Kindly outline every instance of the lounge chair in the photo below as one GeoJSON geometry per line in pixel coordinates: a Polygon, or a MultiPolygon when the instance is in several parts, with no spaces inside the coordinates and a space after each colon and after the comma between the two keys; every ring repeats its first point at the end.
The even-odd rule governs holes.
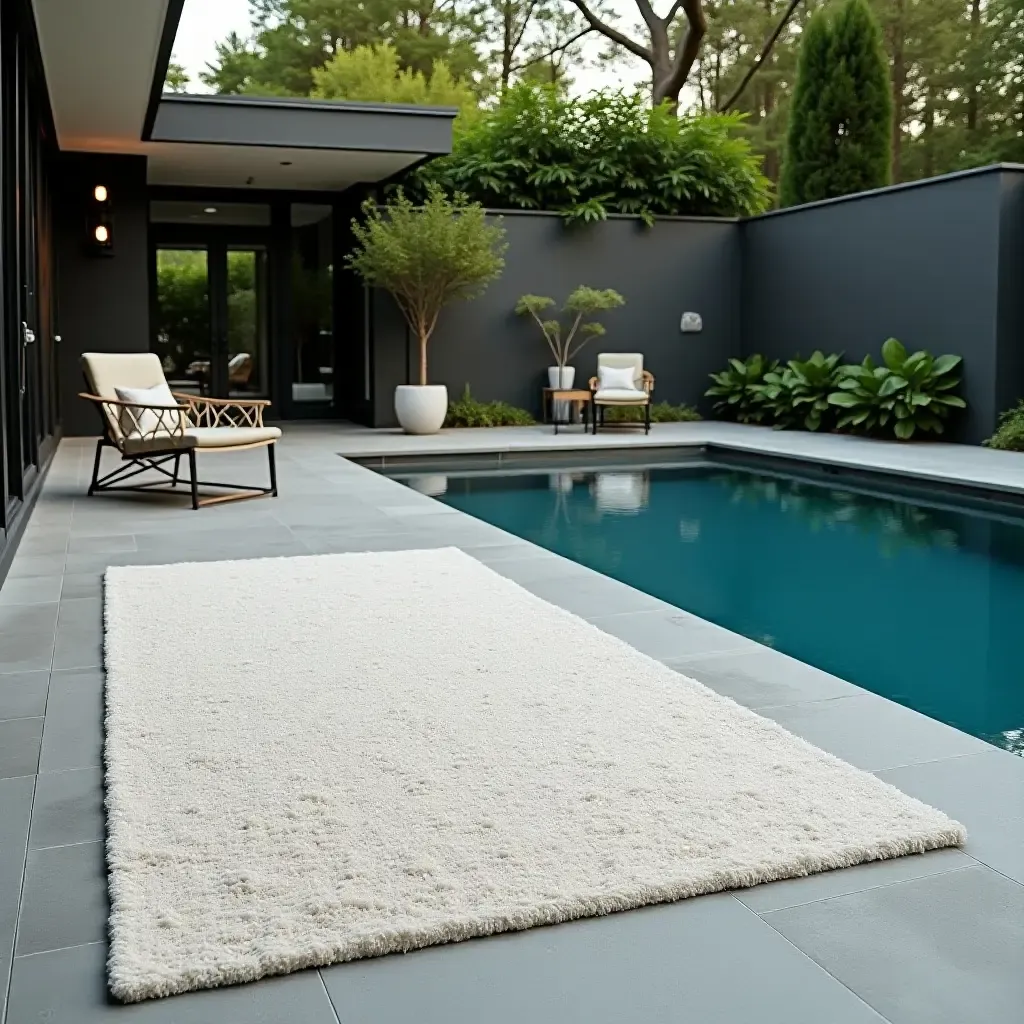
{"type": "Polygon", "coordinates": [[[159,357],[153,353],[85,353],[81,360],[89,392],[79,394],[98,408],[105,432],[97,443],[93,472],[88,494],[114,490],[132,491],[177,490],[182,455],[188,459],[192,508],[254,497],[277,495],[275,444],[282,434],[278,428],[263,425],[263,413],[269,401],[256,399],[223,400],[169,391],[159,357]],[[197,479],[196,453],[236,452],[267,447],[270,479],[269,487],[215,483],[197,479]],[[118,450],[123,464],[100,478],[99,471],[104,446],[118,450]],[[129,485],[124,482],[148,470],[159,472],[163,479],[129,485]],[[228,489],[229,493],[199,498],[199,488],[228,489]],[[173,461],[173,471],[166,466],[173,461]]]}
{"type": "MultiPolygon", "coordinates": [[[[597,434],[598,426],[605,426],[604,410],[608,407],[644,407],[644,419],[636,424],[644,426],[645,434],[650,432],[650,405],[654,384],[654,376],[643,368],[643,355],[638,353],[602,353],[597,356],[598,375],[590,379],[589,385],[593,395],[593,433],[597,434]]],[[[630,423],[618,423],[615,425],[634,425],[630,423]]]]}

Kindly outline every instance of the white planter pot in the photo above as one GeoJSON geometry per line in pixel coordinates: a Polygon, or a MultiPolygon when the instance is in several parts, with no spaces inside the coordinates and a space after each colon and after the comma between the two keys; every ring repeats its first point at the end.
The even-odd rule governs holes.
{"type": "Polygon", "coordinates": [[[549,387],[553,389],[556,388],[572,388],[574,383],[575,375],[575,368],[570,366],[561,368],[554,366],[548,368],[549,387]]]}
{"type": "Polygon", "coordinates": [[[448,395],[445,385],[398,385],[395,392],[395,412],[400,425],[409,434],[434,434],[442,428],[448,405],[448,395]]]}
{"type": "MultiPolygon", "coordinates": [[[[573,388],[575,376],[575,368],[570,366],[561,368],[554,366],[548,368],[549,388],[573,388]]],[[[572,403],[564,401],[552,402],[552,417],[555,421],[566,422],[570,419],[573,407],[572,403]]]]}

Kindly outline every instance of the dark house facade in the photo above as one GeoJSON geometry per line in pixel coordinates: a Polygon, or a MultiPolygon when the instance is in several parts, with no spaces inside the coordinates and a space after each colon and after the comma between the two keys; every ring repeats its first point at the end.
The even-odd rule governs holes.
{"type": "Polygon", "coordinates": [[[6,0],[0,8],[0,168],[3,296],[0,341],[0,570],[1,577],[58,437],[98,433],[95,412],[75,397],[82,388],[80,357],[86,351],[156,351],[176,389],[212,395],[270,398],[276,418],[332,417],[368,420],[371,401],[371,313],[363,288],[344,267],[351,219],[367,195],[413,165],[450,151],[454,110],[163,94],[163,83],[184,0],[6,0]]]}

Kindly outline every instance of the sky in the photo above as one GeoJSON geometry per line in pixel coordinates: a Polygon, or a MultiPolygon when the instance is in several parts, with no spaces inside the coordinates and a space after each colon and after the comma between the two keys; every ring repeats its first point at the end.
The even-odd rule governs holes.
{"type": "MultiPolygon", "coordinates": [[[[186,0],[176,36],[172,59],[184,67],[190,78],[189,92],[208,92],[197,76],[216,55],[215,46],[233,30],[244,36],[249,33],[250,25],[248,0],[186,0]]],[[[604,87],[628,86],[644,80],[646,68],[640,62],[625,65],[617,72],[584,68],[574,71],[575,91],[585,92],[604,87]]],[[[617,0],[612,6],[629,11],[633,6],[629,0],[617,0]]],[[[591,50],[600,47],[595,39],[590,45],[591,50]]]]}

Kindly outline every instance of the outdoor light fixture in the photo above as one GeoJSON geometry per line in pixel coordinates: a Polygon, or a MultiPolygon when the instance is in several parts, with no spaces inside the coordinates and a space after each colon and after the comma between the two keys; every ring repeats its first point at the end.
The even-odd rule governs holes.
{"type": "Polygon", "coordinates": [[[113,256],[113,224],[112,203],[109,188],[105,185],[97,184],[90,191],[87,206],[87,246],[90,254],[96,256],[113,256]]]}
{"type": "Polygon", "coordinates": [[[204,208],[204,213],[209,214],[217,214],[217,208],[213,206],[204,208]]]}

